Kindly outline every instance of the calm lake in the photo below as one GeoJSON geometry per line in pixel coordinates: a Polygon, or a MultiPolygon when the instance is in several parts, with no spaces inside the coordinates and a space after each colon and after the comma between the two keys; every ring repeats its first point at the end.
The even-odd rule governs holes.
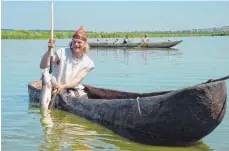
{"type": "MultiPolygon", "coordinates": [[[[194,151],[192,150],[203,151],[213,150],[220,151],[229,151],[229,108],[223,121],[213,132],[201,140],[198,144],[188,147],[166,147],[145,145],[130,141],[99,125],[91,122],[78,116],[62,111],[54,110],[50,117],[42,118],[39,108],[32,107],[29,101],[27,84],[32,81],[40,79],[41,71],[39,67],[40,59],[47,49],[47,40],[2,40],[1,56],[2,66],[2,94],[1,98],[2,112],[2,150],[13,151],[26,150],[30,151],[45,150],[53,151],[60,150],[128,150],[177,151],[194,151]]],[[[158,50],[108,49],[90,49],[88,55],[94,60],[95,68],[83,81],[83,83],[99,87],[138,92],[143,92],[162,91],[182,88],[203,82],[211,78],[219,78],[229,74],[229,37],[179,37],[177,38],[152,38],[151,41],[183,40],[183,42],[176,46],[174,50],[158,50]]],[[[56,43],[57,47],[67,46],[70,41],[69,39],[58,39],[56,43]]],[[[227,85],[229,95],[229,79],[227,85]]],[[[139,41],[139,39],[133,39],[133,41],[139,41]]],[[[95,39],[91,39],[88,41],[95,41],[95,39]]],[[[109,40],[114,42],[114,39],[109,40]]]]}

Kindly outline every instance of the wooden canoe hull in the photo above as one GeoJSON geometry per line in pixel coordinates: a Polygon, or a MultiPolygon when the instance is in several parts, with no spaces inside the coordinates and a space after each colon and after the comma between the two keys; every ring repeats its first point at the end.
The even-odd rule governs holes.
{"type": "Polygon", "coordinates": [[[121,43],[96,43],[90,42],[88,43],[90,47],[101,47],[110,48],[108,47],[113,48],[121,48],[119,47],[134,48],[138,47],[141,48],[170,48],[182,42],[182,40],[178,41],[174,41],[162,42],[151,42],[147,44],[135,43],[129,43],[125,44],[121,43]]]}
{"type": "MultiPolygon", "coordinates": [[[[224,81],[214,82],[206,84],[201,84],[186,88],[174,91],[168,91],[152,93],[136,93],[124,92],[93,87],[85,85],[85,89],[88,93],[89,98],[95,98],[82,100],[72,97],[65,93],[62,93],[56,97],[55,107],[81,116],[93,121],[96,121],[102,124],[107,123],[112,127],[119,127],[131,130],[134,135],[140,138],[144,134],[141,139],[143,142],[146,137],[150,142],[152,144],[163,144],[186,143],[192,143],[197,141],[209,134],[220,124],[224,117],[226,110],[226,100],[227,96],[226,85],[224,81]],[[138,107],[138,100],[140,105],[138,107]]],[[[28,86],[29,96],[31,101],[39,101],[40,91],[39,85],[40,81],[33,81],[28,86]]]]}

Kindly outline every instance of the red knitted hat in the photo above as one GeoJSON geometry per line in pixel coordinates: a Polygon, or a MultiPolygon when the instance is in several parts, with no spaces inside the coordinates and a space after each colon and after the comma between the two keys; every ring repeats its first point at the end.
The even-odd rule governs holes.
{"type": "Polygon", "coordinates": [[[85,31],[83,26],[82,26],[74,33],[73,37],[74,39],[78,39],[82,40],[86,42],[87,40],[87,35],[85,31]]]}

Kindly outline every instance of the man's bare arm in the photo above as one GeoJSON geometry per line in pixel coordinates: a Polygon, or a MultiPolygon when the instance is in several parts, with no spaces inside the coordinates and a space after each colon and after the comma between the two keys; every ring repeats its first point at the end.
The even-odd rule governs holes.
{"type": "MultiPolygon", "coordinates": [[[[40,63],[40,68],[43,69],[44,69],[50,66],[50,61],[51,51],[48,50],[43,56],[40,63]]],[[[55,53],[53,57],[54,57],[54,62],[52,63],[57,63],[59,60],[59,58],[57,54],[55,53]]]]}
{"type": "MultiPolygon", "coordinates": [[[[54,47],[55,43],[55,40],[53,39],[49,39],[48,45],[48,49],[47,51],[43,56],[40,63],[40,68],[43,69],[44,69],[50,66],[50,61],[51,51],[54,47]]],[[[55,53],[53,57],[54,57],[53,63],[57,63],[59,60],[59,58],[56,53],[55,53]]]]}

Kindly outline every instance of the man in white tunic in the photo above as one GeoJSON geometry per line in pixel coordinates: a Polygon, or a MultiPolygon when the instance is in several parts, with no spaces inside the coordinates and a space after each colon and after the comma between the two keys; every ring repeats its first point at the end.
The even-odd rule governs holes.
{"type": "MultiPolygon", "coordinates": [[[[84,86],[80,83],[85,76],[93,69],[94,69],[94,63],[89,57],[86,53],[88,52],[89,47],[87,43],[87,35],[83,27],[80,27],[74,34],[72,40],[70,44],[70,48],[61,48],[56,51],[54,55],[54,68],[53,73],[52,73],[58,83],[56,87],[58,93],[64,90],[71,89],[76,89],[79,96],[79,97],[83,96],[87,93],[83,92],[84,86]]],[[[40,65],[41,70],[50,66],[50,62],[51,48],[53,48],[55,43],[55,39],[50,39],[49,42],[48,50],[44,55],[41,60],[40,65]]]]}

